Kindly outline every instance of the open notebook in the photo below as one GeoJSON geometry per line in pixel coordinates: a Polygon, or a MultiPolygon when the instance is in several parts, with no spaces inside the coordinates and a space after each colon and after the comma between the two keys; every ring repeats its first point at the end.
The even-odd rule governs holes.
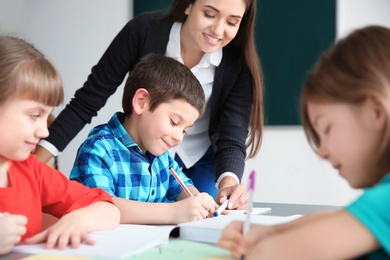
{"type": "MultiPolygon", "coordinates": [[[[68,248],[64,250],[52,249],[54,250],[46,250],[43,244],[31,245],[20,245],[15,247],[12,251],[16,253],[32,254],[53,255],[82,256],[90,258],[121,259],[127,258],[161,245],[168,243],[170,236],[176,236],[182,239],[201,242],[212,243],[217,243],[223,229],[227,224],[234,220],[245,220],[245,215],[222,215],[217,217],[198,221],[185,223],[178,225],[163,225],[159,226],[149,225],[121,225],[112,230],[99,231],[91,233],[92,238],[97,242],[95,246],[82,245],[77,249],[68,248]]],[[[269,225],[288,222],[300,216],[279,217],[260,215],[254,215],[251,219],[251,223],[269,225]]]]}

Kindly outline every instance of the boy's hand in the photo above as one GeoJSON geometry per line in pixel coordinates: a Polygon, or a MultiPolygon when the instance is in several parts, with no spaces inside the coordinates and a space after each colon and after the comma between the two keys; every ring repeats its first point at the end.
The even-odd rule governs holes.
{"type": "Polygon", "coordinates": [[[218,205],[214,200],[208,193],[204,192],[198,194],[194,197],[200,197],[201,199],[202,206],[208,211],[208,216],[205,217],[212,217],[216,209],[218,209],[219,206],[218,205]]]}
{"type": "Polygon", "coordinates": [[[180,223],[187,222],[204,219],[214,212],[218,206],[215,202],[211,196],[206,193],[200,193],[192,197],[190,197],[173,203],[175,215],[174,223],[180,223]]]}
{"type": "Polygon", "coordinates": [[[27,218],[22,215],[18,215],[14,214],[12,215],[8,213],[0,213],[0,255],[3,255],[9,253],[15,245],[21,241],[21,237],[25,234],[26,230],[27,218]]]}
{"type": "Polygon", "coordinates": [[[69,245],[73,248],[78,248],[81,242],[90,245],[94,245],[95,243],[85,230],[80,224],[78,220],[77,214],[72,214],[75,212],[72,212],[65,215],[54,224],[42,232],[25,240],[25,244],[33,244],[46,242],[46,248],[51,249],[57,247],[60,249],[65,249],[69,245]]]}

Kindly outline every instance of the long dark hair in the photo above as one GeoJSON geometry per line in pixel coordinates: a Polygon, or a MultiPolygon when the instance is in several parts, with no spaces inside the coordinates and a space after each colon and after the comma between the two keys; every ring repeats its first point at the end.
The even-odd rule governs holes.
{"type": "MultiPolygon", "coordinates": [[[[263,109],[263,76],[259,58],[256,50],[254,32],[256,13],[256,0],[246,0],[246,9],[237,34],[235,38],[229,43],[235,46],[244,52],[245,61],[249,69],[252,76],[253,94],[253,101],[250,125],[249,140],[248,138],[247,147],[250,147],[248,158],[252,158],[256,156],[260,149],[262,138],[264,120],[263,109]]],[[[172,21],[184,23],[187,17],[185,11],[188,6],[195,4],[196,0],[174,0],[169,11],[167,12],[166,17],[172,21]]]]}

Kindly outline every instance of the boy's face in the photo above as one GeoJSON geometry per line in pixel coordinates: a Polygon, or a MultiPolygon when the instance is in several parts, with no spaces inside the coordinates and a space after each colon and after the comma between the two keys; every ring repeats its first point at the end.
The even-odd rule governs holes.
{"type": "Polygon", "coordinates": [[[0,157],[18,161],[25,160],[41,139],[48,136],[47,121],[48,116],[52,111],[54,107],[46,106],[36,101],[21,99],[15,99],[0,107],[0,157]]]}
{"type": "Polygon", "coordinates": [[[340,175],[346,179],[353,188],[360,188],[374,185],[382,178],[386,171],[380,167],[378,149],[380,145],[383,134],[381,125],[374,110],[366,102],[362,105],[354,105],[334,103],[308,103],[308,112],[311,123],[319,137],[318,154],[332,164],[334,168],[338,170],[340,175]]]}
{"type": "Polygon", "coordinates": [[[178,145],[181,143],[186,132],[194,123],[199,118],[199,112],[194,107],[184,100],[178,99],[162,103],[152,112],[149,110],[148,103],[146,103],[142,113],[139,115],[137,123],[134,127],[136,129],[131,134],[132,138],[139,146],[143,152],[149,151],[152,155],[159,156],[169,149],[178,145]]]}

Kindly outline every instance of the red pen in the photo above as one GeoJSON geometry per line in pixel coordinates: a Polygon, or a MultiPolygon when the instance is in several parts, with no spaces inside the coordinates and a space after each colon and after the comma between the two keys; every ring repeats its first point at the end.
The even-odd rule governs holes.
{"type": "Polygon", "coordinates": [[[189,189],[188,188],[183,182],[174,170],[173,168],[170,168],[170,171],[175,178],[179,183],[183,189],[189,197],[193,197],[193,195],[189,189]]]}

